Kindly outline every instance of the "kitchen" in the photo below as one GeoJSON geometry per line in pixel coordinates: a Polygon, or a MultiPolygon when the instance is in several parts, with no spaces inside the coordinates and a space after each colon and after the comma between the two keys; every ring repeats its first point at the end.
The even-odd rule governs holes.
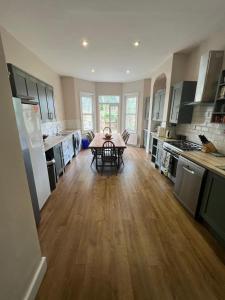
{"type": "MultiPolygon", "coordinates": [[[[102,62],[98,67],[88,62],[87,55],[91,56],[95,38],[76,40],[77,66],[67,60],[73,51],[64,52],[64,59],[53,61],[63,48],[53,51],[47,38],[42,46],[36,44],[32,38],[28,39],[16,30],[14,21],[10,26],[7,20],[11,14],[20,15],[21,22],[26,23],[23,12],[9,9],[2,19],[0,30],[2,42],[0,60],[1,65],[0,88],[2,92],[1,128],[2,142],[2,166],[5,176],[1,176],[2,222],[2,253],[4,257],[0,288],[0,298],[7,299],[171,299],[223,299],[225,292],[224,284],[225,210],[224,198],[225,186],[225,138],[224,111],[225,84],[224,29],[207,31],[186,46],[168,50],[170,55],[165,55],[149,73],[143,73],[136,79],[134,70],[124,62],[122,75],[118,72],[121,62],[109,71],[108,64],[104,76],[99,75],[104,64],[104,58],[98,49],[102,62]],[[112,141],[116,144],[117,140],[113,134],[121,134],[128,129],[129,139],[123,147],[123,162],[116,173],[111,165],[108,172],[99,172],[92,161],[97,148],[84,149],[88,131],[93,129],[95,138],[103,134],[101,111],[103,105],[115,114],[108,121],[113,130],[112,141]],[[82,105],[83,101],[92,102],[91,109],[86,112],[82,105]],[[70,62],[74,72],[65,71],[61,66],[69,68],[70,62]],[[79,59],[83,62],[80,73],[74,74],[79,68],[79,59]],[[131,101],[135,103],[130,111],[126,108],[131,101]],[[86,67],[88,75],[83,73],[86,67]]],[[[128,53],[136,52],[134,62],[140,60],[148,41],[141,37],[128,45],[128,53]]],[[[31,15],[35,20],[34,11],[29,7],[31,15]]],[[[115,44],[108,42],[115,53],[115,44]]],[[[36,9],[37,16],[44,11],[36,9]]],[[[118,40],[123,46],[124,38],[118,40]]],[[[37,42],[41,37],[36,33],[37,42]]]]}
{"type": "MultiPolygon", "coordinates": [[[[223,105],[224,99],[223,86],[225,85],[224,76],[224,70],[221,73],[224,55],[224,51],[209,51],[201,56],[197,81],[187,81],[175,82],[171,88],[171,102],[169,108],[169,120],[167,127],[156,126],[162,121],[165,97],[165,84],[166,80],[164,75],[159,76],[154,83],[160,89],[154,92],[154,96],[152,112],[152,117],[148,128],[157,129],[150,131],[149,137],[149,152],[151,157],[151,161],[157,169],[174,183],[174,194],[181,203],[193,216],[193,217],[206,224],[213,234],[224,244],[225,239],[224,208],[224,169],[225,162],[224,147],[220,140],[224,141],[224,126],[219,124],[224,123],[224,114],[223,105]],[[200,110],[207,111],[201,118],[195,116],[200,110]],[[186,136],[188,126],[192,126],[192,136],[186,136]],[[206,138],[205,135],[213,140],[215,145],[206,138]],[[199,125],[192,125],[194,120],[199,125]],[[218,145],[220,151],[214,146],[218,145]]],[[[175,61],[179,59],[179,63],[183,60],[188,61],[185,55],[176,54],[175,61]]],[[[147,150],[147,140],[145,144],[147,150]]]]}

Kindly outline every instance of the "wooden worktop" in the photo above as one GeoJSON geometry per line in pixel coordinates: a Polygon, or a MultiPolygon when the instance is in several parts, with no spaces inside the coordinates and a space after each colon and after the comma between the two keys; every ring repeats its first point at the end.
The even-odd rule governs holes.
{"type": "Polygon", "coordinates": [[[157,132],[151,132],[152,137],[159,140],[163,142],[172,141],[178,140],[174,138],[172,138],[174,139],[160,136],[158,136],[157,132]]]}
{"type": "MultiPolygon", "coordinates": [[[[103,137],[105,137],[103,133],[96,133],[94,138],[91,143],[90,142],[89,148],[102,148],[103,143],[107,140],[103,137]]],[[[126,148],[125,142],[124,141],[121,135],[122,134],[117,133],[113,133],[112,135],[112,139],[109,141],[112,141],[114,144],[116,148],[126,148]]]]}
{"type": "Polygon", "coordinates": [[[215,173],[221,176],[225,177],[225,171],[224,171],[220,169],[216,167],[218,166],[225,166],[225,157],[216,157],[211,154],[202,152],[200,151],[187,151],[181,153],[182,156],[198,164],[215,173]]]}

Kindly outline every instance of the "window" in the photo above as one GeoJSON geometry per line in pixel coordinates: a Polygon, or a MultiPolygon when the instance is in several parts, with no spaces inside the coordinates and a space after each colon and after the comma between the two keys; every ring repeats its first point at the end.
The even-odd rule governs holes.
{"type": "Polygon", "coordinates": [[[99,117],[100,131],[101,131],[106,127],[110,127],[113,133],[114,132],[118,132],[119,128],[119,109],[120,97],[118,96],[99,96],[99,117]]]}
{"type": "Polygon", "coordinates": [[[82,131],[87,131],[92,130],[94,129],[94,125],[93,108],[93,95],[91,94],[81,94],[81,113],[82,127],[82,131]]]}
{"type": "Polygon", "coordinates": [[[126,104],[125,121],[125,128],[131,132],[136,133],[137,129],[137,112],[138,96],[136,95],[128,95],[126,96],[125,97],[126,104]]]}

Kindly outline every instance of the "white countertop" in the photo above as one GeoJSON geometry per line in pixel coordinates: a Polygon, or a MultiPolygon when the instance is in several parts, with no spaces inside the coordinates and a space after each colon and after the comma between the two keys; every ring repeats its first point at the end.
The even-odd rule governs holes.
{"type": "Polygon", "coordinates": [[[74,133],[80,130],[66,129],[59,133],[59,135],[50,136],[49,135],[47,139],[45,139],[44,144],[45,152],[52,148],[56,145],[63,142],[65,140],[69,138],[74,133]]]}

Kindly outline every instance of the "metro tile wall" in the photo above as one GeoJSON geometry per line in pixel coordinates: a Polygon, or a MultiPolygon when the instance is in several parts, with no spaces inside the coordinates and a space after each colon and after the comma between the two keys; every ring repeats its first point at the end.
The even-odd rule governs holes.
{"type": "Polygon", "coordinates": [[[204,134],[208,139],[214,143],[219,152],[225,153],[225,124],[215,124],[210,122],[212,113],[213,107],[212,105],[199,105],[194,108],[193,116],[191,124],[187,124],[177,125],[176,130],[176,134],[181,134],[186,136],[188,141],[189,140],[197,143],[201,143],[198,137],[199,134],[204,134]]]}
{"type": "Polygon", "coordinates": [[[50,135],[54,135],[58,132],[62,131],[66,127],[65,125],[65,121],[53,121],[49,122],[43,123],[42,122],[41,127],[42,134],[50,135]]]}

